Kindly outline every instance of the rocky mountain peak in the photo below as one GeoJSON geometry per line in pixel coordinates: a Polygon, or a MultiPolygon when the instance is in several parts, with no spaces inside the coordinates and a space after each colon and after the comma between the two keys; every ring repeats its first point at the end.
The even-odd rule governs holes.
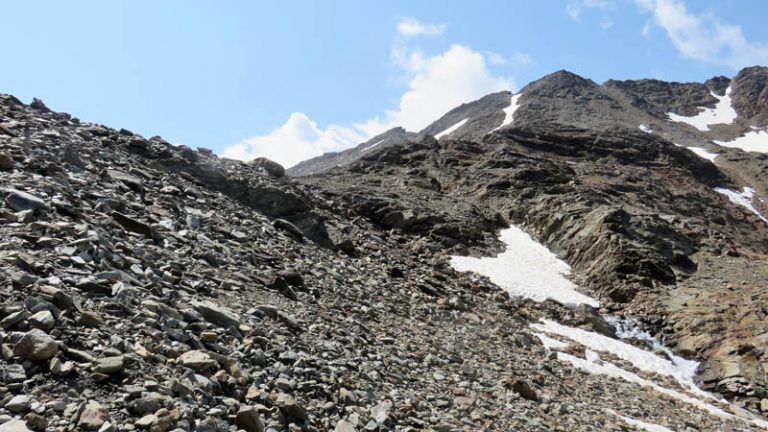
{"type": "Polygon", "coordinates": [[[576,74],[566,70],[560,70],[545,76],[537,80],[532,82],[523,88],[521,92],[531,95],[540,94],[544,96],[549,96],[556,95],[560,96],[569,95],[577,95],[582,92],[597,88],[597,84],[576,74]]]}

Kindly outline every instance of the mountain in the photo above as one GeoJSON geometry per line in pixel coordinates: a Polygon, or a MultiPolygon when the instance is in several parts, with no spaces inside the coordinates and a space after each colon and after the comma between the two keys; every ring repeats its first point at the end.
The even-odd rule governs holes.
{"type": "Polygon", "coordinates": [[[396,127],[374,137],[367,141],[345,151],[326,153],[321,156],[304,161],[288,169],[287,173],[292,176],[303,176],[325,171],[337,167],[343,166],[352,162],[373,149],[386,147],[392,145],[405,143],[410,139],[415,138],[417,134],[407,132],[401,127],[396,127]]]}
{"type": "Polygon", "coordinates": [[[765,133],[765,68],[747,68],[732,79],[719,77],[697,85],[645,80],[596,83],[561,70],[512,93],[500,92],[456,108],[417,134],[397,128],[345,152],[302,163],[298,178],[267,158],[244,162],[219,158],[208,149],[195,149],[84,121],[50,109],[38,99],[27,105],[10,95],[0,95],[0,399],[0,432],[42,430],[131,431],[419,431],[766,430],[768,403],[765,314],[768,246],[766,155],[723,145],[745,135],[750,146],[765,133]]]}

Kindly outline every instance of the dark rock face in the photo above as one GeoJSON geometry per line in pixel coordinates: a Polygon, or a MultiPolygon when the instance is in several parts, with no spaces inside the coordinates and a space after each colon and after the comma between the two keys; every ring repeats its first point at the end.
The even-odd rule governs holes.
{"type": "Polygon", "coordinates": [[[744,69],[737,74],[733,81],[734,94],[733,99],[733,105],[739,115],[747,120],[749,124],[753,126],[764,127],[768,126],[768,68],[755,66],[744,69]]]}

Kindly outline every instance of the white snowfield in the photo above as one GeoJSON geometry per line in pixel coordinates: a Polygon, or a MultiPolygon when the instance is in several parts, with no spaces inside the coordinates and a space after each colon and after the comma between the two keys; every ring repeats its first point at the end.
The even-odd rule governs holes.
{"type": "Polygon", "coordinates": [[[561,260],[544,246],[538,243],[520,228],[513,226],[501,231],[499,239],[506,244],[506,250],[496,257],[477,258],[462,256],[451,256],[451,264],[457,271],[471,271],[489,277],[491,281],[508,291],[511,295],[525,297],[539,302],[550,298],[563,304],[573,306],[583,303],[598,307],[599,301],[576,291],[576,285],[566,278],[570,273],[570,266],[561,260]]]}
{"type": "Polygon", "coordinates": [[[440,139],[441,137],[446,136],[450,134],[458,129],[466,123],[469,119],[470,118],[466,118],[456,123],[448,128],[437,134],[435,136],[436,139],[440,139]]]}
{"type": "Polygon", "coordinates": [[[643,124],[640,124],[639,127],[640,130],[649,134],[653,134],[653,130],[649,127],[643,124]]]}
{"type": "Polygon", "coordinates": [[[724,96],[719,96],[714,93],[710,94],[718,100],[714,108],[699,107],[700,112],[697,115],[689,117],[676,114],[671,112],[666,113],[671,121],[685,123],[690,125],[701,131],[708,131],[710,126],[716,124],[732,124],[738,115],[732,105],[730,95],[732,87],[728,87],[724,96]]]}
{"type": "Polygon", "coordinates": [[[502,123],[502,124],[490,131],[489,133],[496,131],[511,124],[514,119],[514,115],[515,111],[519,108],[519,99],[522,93],[518,93],[511,96],[511,100],[509,106],[503,110],[505,114],[505,118],[502,123]]]}
{"type": "Polygon", "coordinates": [[[730,201],[736,204],[744,207],[756,215],[765,222],[768,223],[768,219],[759,212],[754,206],[753,202],[755,191],[749,187],[744,187],[742,192],[740,192],[724,188],[714,188],[715,191],[727,196],[730,201]]]}
{"type": "Polygon", "coordinates": [[[731,141],[725,141],[713,140],[714,143],[721,146],[733,148],[739,148],[745,151],[768,153],[768,131],[761,129],[754,129],[752,130],[739,137],[738,137],[731,141]]]}

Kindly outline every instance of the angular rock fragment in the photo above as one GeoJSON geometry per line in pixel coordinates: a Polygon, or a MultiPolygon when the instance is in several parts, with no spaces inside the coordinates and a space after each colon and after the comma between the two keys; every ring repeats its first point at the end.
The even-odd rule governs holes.
{"type": "Polygon", "coordinates": [[[46,360],[55,355],[58,351],[59,347],[55,340],[50,336],[41,330],[37,329],[32,329],[26,333],[14,347],[14,354],[26,359],[37,361],[46,360]]]}

